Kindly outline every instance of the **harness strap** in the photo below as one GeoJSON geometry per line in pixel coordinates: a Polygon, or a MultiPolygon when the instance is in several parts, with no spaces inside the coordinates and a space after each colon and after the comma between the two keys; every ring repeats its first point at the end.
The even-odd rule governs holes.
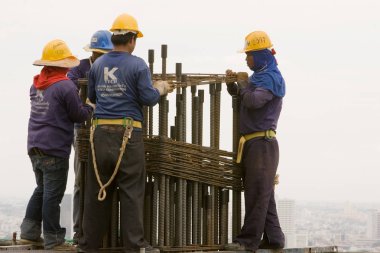
{"type": "Polygon", "coordinates": [[[276,132],[273,130],[265,130],[267,131],[262,131],[256,132],[249,134],[241,136],[239,143],[237,156],[236,163],[241,163],[242,156],[244,148],[245,143],[250,140],[259,137],[265,137],[269,139],[271,139],[275,137],[276,136],[276,132]]]}
{"type": "MultiPolygon", "coordinates": [[[[98,199],[99,201],[103,201],[106,197],[106,187],[107,187],[111,184],[115,177],[119,169],[120,164],[127,144],[129,139],[130,139],[133,131],[134,123],[133,119],[129,118],[125,118],[123,126],[125,123],[125,130],[123,136],[123,140],[121,146],[119,155],[118,160],[113,173],[111,177],[106,184],[103,184],[100,178],[96,161],[95,151],[93,139],[94,137],[94,132],[97,125],[102,125],[98,123],[103,119],[96,119],[97,122],[91,126],[90,133],[90,140],[92,155],[93,165],[96,178],[100,187],[100,189],[98,195],[98,199]]],[[[141,125],[141,122],[137,122],[140,123],[141,125]]]]}

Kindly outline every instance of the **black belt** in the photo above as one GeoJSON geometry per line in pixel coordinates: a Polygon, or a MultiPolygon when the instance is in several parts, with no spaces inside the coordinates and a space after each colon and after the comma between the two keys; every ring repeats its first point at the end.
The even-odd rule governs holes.
{"type": "Polygon", "coordinates": [[[28,153],[30,155],[45,156],[46,154],[40,149],[36,147],[34,147],[30,149],[28,153]]]}

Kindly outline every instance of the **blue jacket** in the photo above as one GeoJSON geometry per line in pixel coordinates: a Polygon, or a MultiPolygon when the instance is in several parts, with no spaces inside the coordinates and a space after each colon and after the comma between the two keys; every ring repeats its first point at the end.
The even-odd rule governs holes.
{"type": "Polygon", "coordinates": [[[27,147],[29,152],[31,148],[36,147],[40,149],[47,154],[53,156],[65,158],[69,158],[71,150],[71,145],[73,141],[73,126],[74,122],[80,123],[84,121],[90,116],[92,109],[91,107],[82,103],[78,94],[75,84],[69,80],[65,80],[56,82],[44,90],[38,90],[32,85],[30,92],[31,110],[28,128],[28,142],[27,147]]]}
{"type": "Polygon", "coordinates": [[[78,89],[80,88],[79,86],[78,79],[82,78],[86,78],[89,71],[91,67],[91,62],[90,58],[88,58],[80,60],[80,64],[77,66],[71,69],[70,70],[67,74],[67,77],[75,83],[78,89]]]}
{"type": "Polygon", "coordinates": [[[136,121],[143,121],[142,105],[153,106],[159,101],[160,96],[158,90],[152,86],[150,71],[144,60],[126,52],[113,51],[104,55],[95,61],[92,66],[89,74],[88,91],[88,97],[92,103],[96,103],[95,118],[109,118],[107,119],[130,117],[136,121]]]}

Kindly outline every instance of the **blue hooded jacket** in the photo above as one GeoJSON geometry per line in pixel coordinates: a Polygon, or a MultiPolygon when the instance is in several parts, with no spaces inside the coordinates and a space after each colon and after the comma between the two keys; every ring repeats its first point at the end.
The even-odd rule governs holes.
{"type": "Polygon", "coordinates": [[[265,89],[270,90],[275,96],[280,97],[285,97],[285,82],[281,74],[281,73],[277,67],[277,62],[271,51],[264,49],[265,50],[255,51],[251,52],[252,56],[253,56],[254,66],[252,69],[254,72],[249,79],[249,83],[257,87],[261,87],[265,89]]]}

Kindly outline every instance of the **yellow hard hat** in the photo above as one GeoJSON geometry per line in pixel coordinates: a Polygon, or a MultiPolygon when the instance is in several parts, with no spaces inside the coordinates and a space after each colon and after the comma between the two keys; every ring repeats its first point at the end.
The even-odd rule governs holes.
{"type": "Polygon", "coordinates": [[[66,43],[62,40],[56,39],[57,40],[53,40],[46,44],[43,50],[42,56],[40,60],[38,60],[34,61],[33,65],[40,66],[54,66],[58,67],[71,68],[79,65],[80,61],[74,56],[72,54],[66,43]]]}
{"type": "Polygon", "coordinates": [[[110,31],[114,33],[114,34],[118,32],[133,32],[137,33],[137,37],[143,37],[143,35],[141,31],[139,30],[138,25],[136,19],[128,14],[125,13],[120,15],[115,19],[111,28],[110,31]]]}
{"type": "Polygon", "coordinates": [[[264,49],[271,48],[273,45],[269,37],[265,32],[261,31],[255,31],[248,34],[245,38],[245,45],[243,50],[239,51],[240,52],[245,52],[262,50],[264,49]]]}

